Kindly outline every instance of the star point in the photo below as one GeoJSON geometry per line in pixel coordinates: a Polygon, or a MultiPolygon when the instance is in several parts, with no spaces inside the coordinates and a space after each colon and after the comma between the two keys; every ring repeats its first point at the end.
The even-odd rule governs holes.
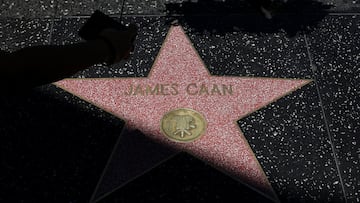
{"type": "Polygon", "coordinates": [[[222,171],[270,196],[274,196],[271,186],[255,156],[236,122],[241,118],[263,107],[309,83],[309,80],[284,79],[272,78],[254,78],[227,76],[214,76],[210,75],[204,64],[181,27],[177,26],[171,28],[147,78],[113,78],[65,79],[54,84],[59,87],[89,102],[126,121],[127,128],[140,130],[147,136],[161,143],[172,147],[180,151],[185,151],[203,160],[222,171]],[[161,118],[165,113],[178,108],[189,108],[201,113],[207,121],[207,129],[202,137],[190,143],[180,143],[170,140],[163,135],[160,129],[161,118]]]}

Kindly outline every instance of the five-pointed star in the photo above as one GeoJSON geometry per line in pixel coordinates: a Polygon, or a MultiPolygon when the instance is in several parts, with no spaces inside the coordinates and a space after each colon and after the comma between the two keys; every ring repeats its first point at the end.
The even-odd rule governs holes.
{"type": "Polygon", "coordinates": [[[266,193],[272,190],[267,178],[241,131],[236,121],[245,116],[286,95],[308,83],[309,80],[239,77],[219,76],[211,76],[181,27],[177,26],[171,28],[147,78],[103,78],[67,79],[57,82],[57,86],[125,120],[128,128],[141,130],[146,136],[163,144],[168,145],[181,151],[185,151],[207,162],[213,166],[229,174],[233,177],[266,193]],[[160,129],[160,122],[164,114],[178,108],[189,108],[201,113],[207,121],[207,129],[201,138],[189,143],[181,143],[172,141],[163,135],[160,129]]]}

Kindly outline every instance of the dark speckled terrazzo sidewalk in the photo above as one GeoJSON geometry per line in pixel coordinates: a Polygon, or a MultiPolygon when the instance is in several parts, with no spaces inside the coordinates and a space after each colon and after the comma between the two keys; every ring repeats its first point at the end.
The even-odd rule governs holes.
{"type": "Polygon", "coordinates": [[[146,202],[159,201],[208,202],[212,200],[219,202],[237,201],[248,202],[309,202],[360,202],[360,87],[360,2],[348,0],[295,1],[270,21],[265,19],[251,0],[204,1],[158,0],[124,0],[124,10],[121,11],[122,0],[40,1],[2,0],[0,4],[0,50],[13,51],[23,47],[52,44],[61,45],[80,41],[77,32],[93,11],[99,9],[117,19],[123,11],[123,22],[131,22],[140,26],[135,52],[129,61],[106,67],[100,64],[75,74],[72,78],[147,77],[173,21],[176,20],[182,26],[211,75],[271,78],[302,79],[313,80],[309,84],[239,120],[238,124],[266,175],[278,198],[272,199],[235,180],[193,156],[186,153],[176,153],[171,149],[152,143],[141,132],[123,133],[124,122],[103,110],[51,84],[43,86],[17,96],[0,96],[0,202],[89,202],[91,198],[100,202],[146,202]],[[119,179],[127,175],[125,171],[118,171],[120,157],[127,158],[130,163],[143,167],[138,176],[122,182],[127,183],[119,185],[119,179]],[[132,149],[123,153],[125,146],[132,149]]]}

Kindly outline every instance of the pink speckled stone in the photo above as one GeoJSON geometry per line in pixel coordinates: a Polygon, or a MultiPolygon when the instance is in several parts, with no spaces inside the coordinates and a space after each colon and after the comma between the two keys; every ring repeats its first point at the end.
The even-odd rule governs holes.
{"type": "Polygon", "coordinates": [[[252,186],[273,197],[271,185],[236,122],[241,118],[261,108],[308,83],[309,80],[237,77],[211,76],[181,27],[171,27],[167,37],[153,66],[150,75],[146,78],[110,78],[68,79],[57,82],[57,86],[125,120],[128,128],[134,128],[138,129],[151,138],[162,143],[187,152],[202,159],[220,170],[245,183],[252,186]],[[208,126],[204,135],[199,139],[190,143],[179,143],[168,140],[160,131],[160,120],[165,113],[176,108],[191,108],[201,113],[207,120],[208,126]],[[140,85],[171,84],[178,83],[178,95],[126,95],[131,85],[140,85]],[[206,95],[196,96],[187,94],[186,86],[191,83],[210,85],[215,84],[232,86],[233,95],[206,95]]]}

